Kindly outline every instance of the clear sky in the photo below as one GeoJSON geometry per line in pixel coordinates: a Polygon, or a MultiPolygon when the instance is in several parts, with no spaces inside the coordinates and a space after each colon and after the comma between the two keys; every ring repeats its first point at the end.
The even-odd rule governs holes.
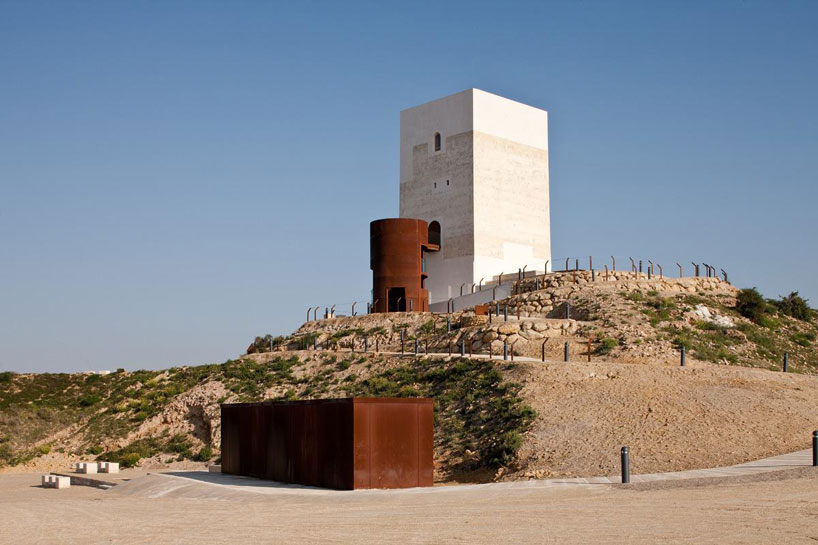
{"type": "Polygon", "coordinates": [[[303,323],[307,307],[367,300],[370,288],[368,225],[370,220],[398,215],[399,110],[474,87],[549,110],[553,256],[631,256],[665,263],[702,261],[719,265],[741,287],[757,286],[768,298],[798,290],[818,307],[818,100],[818,2],[399,2],[45,2],[1,0],[0,5],[0,369],[23,371],[153,368],[220,361],[241,354],[256,334],[287,334],[303,323]]]}

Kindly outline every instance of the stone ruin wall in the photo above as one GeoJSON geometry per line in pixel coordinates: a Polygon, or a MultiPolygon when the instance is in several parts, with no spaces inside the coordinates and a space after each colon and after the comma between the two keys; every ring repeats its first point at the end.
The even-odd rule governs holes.
{"type": "MultiPolygon", "coordinates": [[[[593,274],[587,270],[579,270],[541,275],[535,278],[528,278],[514,284],[513,292],[517,294],[499,302],[501,310],[507,304],[509,314],[516,316],[519,311],[519,317],[565,318],[565,303],[571,299],[573,295],[589,285],[620,291],[638,291],[643,293],[655,291],[664,296],[671,296],[681,294],[695,294],[701,292],[734,298],[737,292],[735,287],[718,277],[686,277],[678,278],[653,276],[649,279],[647,273],[624,271],[597,272],[593,274]]],[[[492,301],[492,307],[498,302],[492,301]]]]}

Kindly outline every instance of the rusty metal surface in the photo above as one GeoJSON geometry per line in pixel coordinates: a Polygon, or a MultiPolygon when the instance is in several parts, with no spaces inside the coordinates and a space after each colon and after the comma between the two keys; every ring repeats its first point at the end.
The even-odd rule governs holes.
{"type": "Polygon", "coordinates": [[[433,485],[433,402],[427,398],[348,398],[344,399],[230,404],[222,404],[222,472],[292,483],[338,489],[373,488],[400,488],[433,485]]]}
{"type": "MultiPolygon", "coordinates": [[[[373,272],[373,298],[376,299],[373,312],[405,311],[410,310],[428,312],[428,291],[423,287],[424,281],[427,276],[422,267],[424,253],[439,250],[439,244],[429,243],[429,228],[424,220],[402,218],[376,220],[370,223],[370,267],[373,272]]],[[[439,231],[435,234],[439,240],[439,231]]]]}

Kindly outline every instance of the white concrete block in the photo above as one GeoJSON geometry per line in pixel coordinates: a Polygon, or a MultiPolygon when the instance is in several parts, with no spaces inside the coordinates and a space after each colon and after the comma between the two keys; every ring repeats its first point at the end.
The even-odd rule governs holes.
{"type": "Polygon", "coordinates": [[[70,477],[61,476],[53,475],[42,475],[42,488],[50,488],[61,489],[70,488],[71,484],[70,477]]]}
{"type": "Polygon", "coordinates": [[[99,462],[99,469],[98,467],[100,473],[108,473],[110,474],[115,473],[119,473],[119,464],[111,462],[99,462]]]}
{"type": "Polygon", "coordinates": [[[98,471],[98,463],[94,462],[80,462],[76,464],[76,473],[92,474],[96,474],[98,471]]]}

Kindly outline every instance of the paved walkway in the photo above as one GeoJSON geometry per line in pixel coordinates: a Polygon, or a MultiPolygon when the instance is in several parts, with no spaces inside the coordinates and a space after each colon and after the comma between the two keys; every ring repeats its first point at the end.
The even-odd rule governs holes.
{"type": "MultiPolygon", "coordinates": [[[[159,497],[196,483],[206,484],[218,488],[231,495],[238,492],[265,494],[424,494],[448,493],[471,490],[483,489],[496,491],[506,489],[559,488],[567,487],[603,490],[609,485],[621,483],[621,476],[533,480],[465,485],[456,485],[394,490],[374,490],[338,491],[280,483],[239,476],[196,471],[155,474],[166,478],[162,484],[154,480],[150,487],[150,497],[159,497]]],[[[671,480],[734,477],[777,471],[812,465],[812,453],[810,449],[787,454],[727,467],[652,474],[631,475],[631,483],[638,483],[671,480]]],[[[218,492],[213,490],[215,496],[218,492]]]]}

